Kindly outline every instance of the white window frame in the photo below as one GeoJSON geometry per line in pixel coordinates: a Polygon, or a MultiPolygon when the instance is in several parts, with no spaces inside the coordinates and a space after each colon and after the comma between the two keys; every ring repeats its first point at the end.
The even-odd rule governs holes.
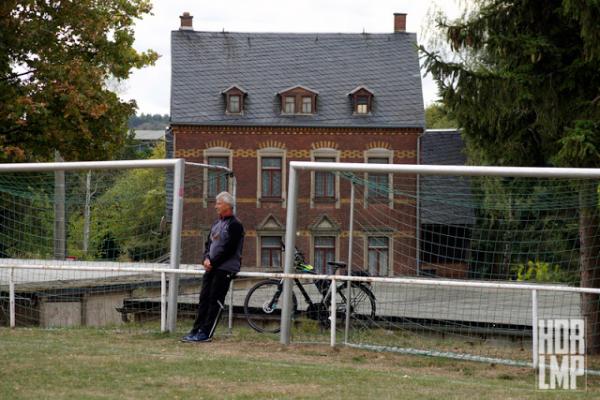
{"type": "MultiPolygon", "coordinates": [[[[319,148],[311,151],[311,161],[315,162],[316,158],[334,158],[336,162],[340,162],[341,151],[331,148],[319,148]]],[[[338,174],[334,174],[334,188],[335,208],[339,209],[341,204],[340,187],[340,178],[338,174]]],[[[315,208],[315,171],[311,171],[310,199],[310,208],[315,208]]]]}
{"type": "Polygon", "coordinates": [[[294,95],[284,95],[283,98],[283,114],[290,115],[296,114],[297,110],[296,109],[296,96],[294,95]],[[288,111],[287,106],[289,105],[287,104],[291,104],[293,109],[292,111],[288,111]],[[294,101],[288,103],[288,99],[292,99],[294,101]]]}
{"type": "Polygon", "coordinates": [[[369,243],[369,238],[374,237],[386,237],[388,240],[388,273],[387,277],[394,277],[394,271],[393,242],[393,233],[387,232],[370,231],[364,233],[363,252],[363,261],[364,259],[363,268],[365,271],[369,271],[368,259],[369,243]]]}
{"type": "MultiPolygon", "coordinates": [[[[388,164],[392,164],[394,152],[391,150],[383,148],[375,148],[364,151],[364,163],[368,163],[369,158],[388,158],[388,164]]],[[[389,193],[388,196],[388,206],[393,209],[394,207],[394,194],[393,190],[394,186],[393,181],[393,175],[391,172],[388,176],[389,193]]],[[[368,187],[365,187],[363,198],[363,202],[364,208],[368,208],[368,187]]],[[[367,185],[368,183],[368,173],[364,173],[364,180],[367,185]]]]}
{"type": "MultiPolygon", "coordinates": [[[[285,231],[277,231],[261,230],[257,236],[256,267],[260,269],[266,269],[266,267],[262,265],[262,243],[263,237],[275,237],[279,236],[283,241],[284,239],[285,231]]],[[[281,249],[281,263],[282,261],[281,269],[285,268],[284,267],[284,259],[285,253],[281,249]]]]}
{"type": "MultiPolygon", "coordinates": [[[[310,237],[310,259],[311,265],[315,265],[315,247],[316,237],[333,237],[335,249],[334,250],[334,261],[340,260],[340,232],[336,231],[330,231],[312,230],[310,237]]],[[[328,267],[326,264],[325,266],[326,270],[328,267]]],[[[327,273],[327,271],[323,271],[323,273],[327,273]]]]}
{"type": "Polygon", "coordinates": [[[282,207],[286,208],[287,190],[287,166],[286,149],[274,148],[265,148],[257,150],[257,187],[256,191],[257,195],[256,204],[257,209],[261,207],[262,195],[262,157],[280,157],[282,161],[281,169],[282,173],[281,182],[281,191],[282,207]]]}
{"type": "Polygon", "coordinates": [[[356,95],[355,99],[356,103],[355,114],[358,115],[367,115],[371,113],[369,105],[370,101],[370,96],[364,95],[356,95]],[[364,98],[366,99],[366,103],[362,104],[358,103],[360,98],[364,98]],[[365,111],[363,112],[360,111],[362,105],[363,106],[364,106],[365,111]]]}
{"type": "Polygon", "coordinates": [[[301,97],[301,110],[300,110],[302,114],[312,114],[313,112],[313,98],[312,96],[308,96],[304,95],[299,97],[301,97]],[[308,99],[309,111],[305,111],[304,109],[305,103],[305,99],[308,99]]]}
{"type": "Polygon", "coordinates": [[[242,112],[241,106],[242,102],[242,95],[238,94],[227,95],[228,104],[227,106],[227,110],[229,114],[241,114],[242,112]],[[234,112],[231,108],[232,102],[233,97],[237,97],[238,102],[237,103],[238,110],[234,112]]]}
{"type": "MultiPolygon", "coordinates": [[[[204,164],[208,164],[209,157],[228,157],[228,168],[233,169],[233,150],[222,147],[213,147],[204,150],[203,159],[204,164]]],[[[203,204],[204,208],[208,207],[209,198],[208,193],[208,169],[205,168],[203,174],[203,204]]],[[[227,191],[231,193],[232,191],[232,180],[228,178],[227,191]]]]}

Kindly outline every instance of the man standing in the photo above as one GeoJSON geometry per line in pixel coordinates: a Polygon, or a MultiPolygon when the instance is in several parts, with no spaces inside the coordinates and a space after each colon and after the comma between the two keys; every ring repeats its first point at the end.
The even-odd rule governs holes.
{"type": "Polygon", "coordinates": [[[216,197],[215,208],[219,217],[213,224],[206,242],[203,258],[205,273],[203,278],[196,318],[192,330],[181,340],[187,342],[207,342],[211,341],[217,321],[219,315],[232,278],[240,270],[244,236],[244,230],[243,226],[233,213],[234,197],[227,192],[221,192],[216,197]]]}

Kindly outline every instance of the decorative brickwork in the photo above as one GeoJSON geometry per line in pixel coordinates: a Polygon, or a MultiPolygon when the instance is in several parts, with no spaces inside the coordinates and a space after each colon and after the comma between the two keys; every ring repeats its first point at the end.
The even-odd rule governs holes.
{"type": "Polygon", "coordinates": [[[375,141],[367,144],[366,148],[369,149],[379,148],[390,149],[390,145],[388,142],[380,141],[375,141]]]}
{"type": "Polygon", "coordinates": [[[293,149],[295,150],[288,150],[287,154],[289,158],[302,159],[302,158],[306,159],[310,159],[310,151],[308,150],[299,150],[293,149]]]}
{"type": "Polygon", "coordinates": [[[201,149],[177,149],[175,152],[175,157],[178,158],[187,158],[185,159],[194,158],[201,158],[203,155],[203,150],[201,149]]]}
{"type": "Polygon", "coordinates": [[[229,141],[219,140],[214,140],[210,141],[205,144],[205,148],[209,149],[210,148],[220,147],[221,148],[231,149],[231,144],[229,141]]]}
{"type": "Polygon", "coordinates": [[[404,150],[398,151],[397,149],[394,153],[395,160],[396,159],[404,159],[415,158],[416,156],[416,150],[404,150]]]}
{"type": "Polygon", "coordinates": [[[338,143],[334,141],[319,141],[311,144],[312,149],[314,150],[322,148],[338,149],[338,143]]]}
{"type": "Polygon", "coordinates": [[[361,150],[343,150],[341,153],[341,158],[344,159],[362,159],[364,152],[361,150]]]}
{"type": "Polygon", "coordinates": [[[257,154],[256,150],[252,149],[237,149],[233,151],[233,157],[236,158],[256,158],[257,154]]]}
{"type": "Polygon", "coordinates": [[[260,149],[270,148],[274,148],[285,149],[286,147],[285,143],[279,141],[271,140],[267,140],[269,141],[265,141],[258,143],[257,147],[260,149]]]}

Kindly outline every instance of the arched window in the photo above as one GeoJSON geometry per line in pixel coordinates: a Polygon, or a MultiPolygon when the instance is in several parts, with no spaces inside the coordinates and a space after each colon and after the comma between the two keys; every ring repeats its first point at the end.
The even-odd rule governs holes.
{"type": "MultiPolygon", "coordinates": [[[[365,173],[365,179],[368,183],[368,187],[365,193],[364,204],[366,208],[368,204],[387,204],[391,207],[393,207],[393,174],[389,173],[365,173]]],[[[393,151],[385,148],[372,148],[364,152],[364,163],[381,164],[393,164],[393,151]]]]}
{"type": "Polygon", "coordinates": [[[284,148],[269,147],[263,148],[257,151],[257,206],[259,206],[264,202],[279,202],[283,203],[285,201],[286,185],[286,152],[284,148]]]}
{"type": "MultiPolygon", "coordinates": [[[[340,184],[339,175],[330,172],[314,171],[311,174],[311,208],[316,204],[325,204],[327,203],[334,204],[337,209],[340,205],[340,184]]],[[[332,148],[319,148],[311,151],[311,161],[318,162],[340,162],[340,151],[332,148]]]]}
{"type": "MultiPolygon", "coordinates": [[[[216,195],[223,191],[231,191],[231,183],[229,177],[225,171],[216,169],[205,169],[203,186],[204,198],[205,199],[204,204],[207,205],[207,201],[214,201],[216,195]]],[[[210,165],[232,168],[232,152],[230,149],[222,147],[213,147],[204,150],[204,163],[210,165]]]]}

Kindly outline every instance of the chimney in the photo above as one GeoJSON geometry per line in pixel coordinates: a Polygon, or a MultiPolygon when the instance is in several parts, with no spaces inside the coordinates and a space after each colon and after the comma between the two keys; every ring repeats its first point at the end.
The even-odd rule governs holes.
{"type": "Polygon", "coordinates": [[[406,30],[406,18],[407,14],[403,13],[394,13],[394,32],[405,32],[406,30]]]}
{"type": "Polygon", "coordinates": [[[179,29],[182,30],[193,30],[193,23],[192,25],[193,16],[191,16],[189,12],[184,12],[182,16],[180,16],[181,24],[179,29]]]}

